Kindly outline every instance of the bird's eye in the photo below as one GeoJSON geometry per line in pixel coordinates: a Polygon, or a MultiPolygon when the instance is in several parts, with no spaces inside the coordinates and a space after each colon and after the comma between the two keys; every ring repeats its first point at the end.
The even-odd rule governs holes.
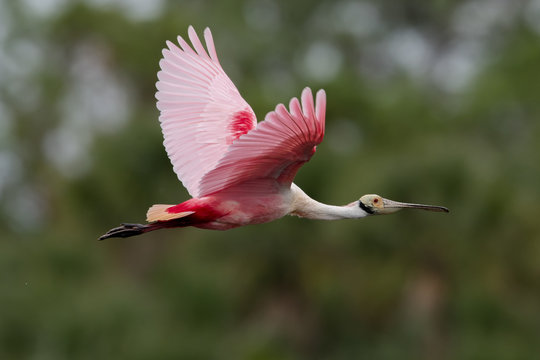
{"type": "Polygon", "coordinates": [[[374,200],[373,198],[373,203],[376,204],[380,201],[378,200],[380,199],[376,198],[374,200]]]}

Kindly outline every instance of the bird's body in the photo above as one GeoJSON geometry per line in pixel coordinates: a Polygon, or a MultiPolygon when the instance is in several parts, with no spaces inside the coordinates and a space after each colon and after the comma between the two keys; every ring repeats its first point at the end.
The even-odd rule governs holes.
{"type": "Polygon", "coordinates": [[[292,182],[299,168],[311,158],[324,136],[325,122],[326,94],[322,89],[317,92],[315,100],[309,87],[303,90],[300,100],[292,98],[288,109],[281,103],[258,124],[254,112],[240,94],[219,63],[210,30],[206,28],[204,35],[208,51],[203,46],[193,28],[189,27],[188,32],[193,48],[178,36],[179,47],[168,41],[161,60],[156,95],[165,148],[177,175],[193,198],[177,205],[154,205],[147,212],[147,224],[125,224],[111,230],[100,238],[126,237],[164,228],[192,226],[206,229],[225,230],[240,226],[269,222],[289,214],[307,218],[327,220],[364,217],[368,215],[390,213],[404,207],[413,207],[436,211],[448,211],[442,207],[392,202],[375,195],[365,195],[361,199],[344,206],[325,205],[312,199],[292,182]]]}
{"type": "Polygon", "coordinates": [[[287,215],[292,209],[294,196],[292,189],[280,185],[274,181],[268,179],[261,182],[242,183],[214,194],[200,198],[194,198],[167,209],[171,213],[193,211],[194,213],[186,216],[186,221],[190,221],[190,225],[205,229],[224,230],[246,225],[263,223],[272,221],[287,215]]]}

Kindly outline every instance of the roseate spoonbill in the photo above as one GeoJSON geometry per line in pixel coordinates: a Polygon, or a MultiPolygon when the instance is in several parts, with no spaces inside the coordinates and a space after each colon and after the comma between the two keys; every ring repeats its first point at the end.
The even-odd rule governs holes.
{"type": "Polygon", "coordinates": [[[190,25],[188,32],[192,47],[179,35],[178,46],[169,41],[160,61],[156,95],[165,147],[176,174],[193,198],[177,205],[152,205],[147,213],[147,224],[123,224],[101,236],[100,240],[115,237],[128,237],[164,228],[193,226],[206,229],[224,230],[250,224],[269,222],[289,214],[312,219],[328,220],[365,217],[370,215],[389,214],[404,208],[412,208],[442,212],[449,212],[446,207],[396,202],[371,193],[345,206],[327,205],[313,200],[292,182],[299,168],[311,158],[324,136],[326,97],[324,90],[317,91],[315,102],[310,88],[303,89],[300,102],[296,97],[290,101],[289,110],[282,104],[266,115],[265,120],[257,124],[255,113],[242,97],[219,63],[210,29],[206,28],[204,34],[207,50],[203,46],[194,29],[190,25]]]}

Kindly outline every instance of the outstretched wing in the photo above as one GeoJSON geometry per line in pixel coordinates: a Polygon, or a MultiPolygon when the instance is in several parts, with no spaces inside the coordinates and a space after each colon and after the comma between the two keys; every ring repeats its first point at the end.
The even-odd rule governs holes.
{"type": "Polygon", "coordinates": [[[283,104],[279,104],[273,112],[268,113],[264,120],[254,129],[233,143],[214,169],[209,172],[202,178],[200,186],[200,195],[205,196],[246,181],[267,178],[272,178],[283,185],[290,186],[299,168],[312,157],[315,151],[315,147],[324,140],[326,97],[324,90],[318,90],[315,107],[312,93],[309,88],[304,88],[301,98],[302,104],[295,97],[289,102],[290,113],[283,104]]]}
{"type": "Polygon", "coordinates": [[[190,25],[188,32],[193,48],[179,36],[178,41],[180,48],[171,42],[167,42],[168,49],[164,49],[158,74],[157,91],[157,106],[160,111],[160,121],[164,139],[164,145],[177,176],[193,197],[199,197],[201,193],[199,185],[203,176],[215,167],[228,148],[236,139],[256,126],[256,118],[252,109],[242,97],[219,63],[210,30],[206,28],[204,33],[208,54],[194,30],[190,25]]]}

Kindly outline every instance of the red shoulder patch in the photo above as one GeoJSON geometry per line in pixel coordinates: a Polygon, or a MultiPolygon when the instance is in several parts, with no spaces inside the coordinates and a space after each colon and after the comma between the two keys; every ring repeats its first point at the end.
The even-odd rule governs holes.
{"type": "Polygon", "coordinates": [[[242,110],[237,112],[233,114],[231,123],[229,125],[229,130],[231,134],[230,140],[226,141],[230,144],[242,135],[247,133],[254,127],[253,123],[254,121],[254,117],[251,111],[246,110],[242,110]]]}

